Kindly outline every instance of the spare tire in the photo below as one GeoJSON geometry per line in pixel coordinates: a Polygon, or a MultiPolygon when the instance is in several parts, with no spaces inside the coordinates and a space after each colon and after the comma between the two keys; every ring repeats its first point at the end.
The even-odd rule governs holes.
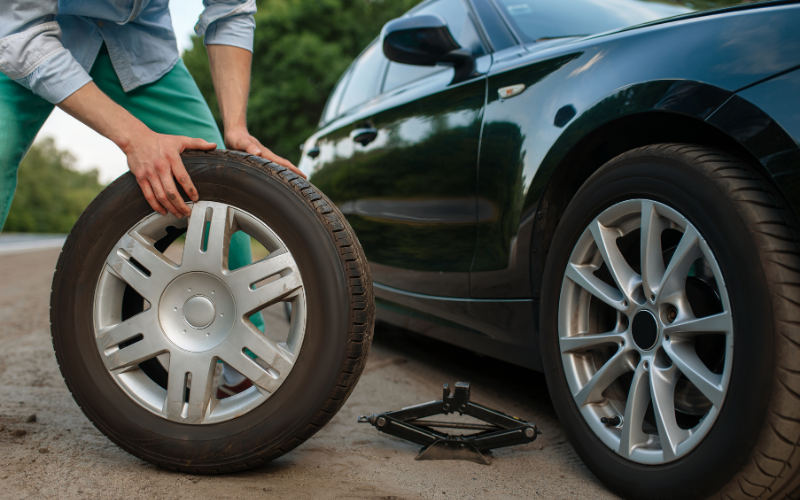
{"type": "Polygon", "coordinates": [[[343,405],[362,373],[373,335],[374,305],[371,279],[364,253],[344,216],[319,190],[289,170],[260,158],[230,151],[190,152],[181,157],[202,199],[191,204],[192,216],[181,219],[152,212],[131,173],[122,176],[105,189],[84,212],[63,246],[53,281],[51,300],[52,340],[61,372],[76,402],[96,427],[117,445],[139,458],[170,469],[198,473],[221,473],[259,466],[297,447],[327,423],[343,405]],[[266,258],[232,271],[226,263],[230,237],[240,230],[264,247],[266,258]],[[216,385],[223,361],[255,385],[231,397],[216,397],[216,385]],[[263,334],[248,318],[274,305],[281,321],[285,302],[291,303],[291,318],[284,328],[274,328],[268,319],[263,334]]]}

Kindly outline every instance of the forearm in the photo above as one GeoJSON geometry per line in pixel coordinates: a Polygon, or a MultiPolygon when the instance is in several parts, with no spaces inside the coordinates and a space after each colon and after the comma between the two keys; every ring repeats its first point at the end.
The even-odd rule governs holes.
{"type": "Polygon", "coordinates": [[[212,44],[207,46],[212,78],[223,121],[225,143],[228,148],[242,151],[262,157],[285,167],[305,178],[306,176],[289,161],[273,153],[248,132],[246,119],[252,56],[249,50],[233,46],[212,44]]]}
{"type": "Polygon", "coordinates": [[[94,83],[89,82],[57,105],[63,110],[113,142],[126,154],[130,153],[132,142],[131,138],[153,132],[141,122],[103,93],[94,83]]]}
{"type": "Polygon", "coordinates": [[[212,78],[223,121],[223,125],[225,134],[238,129],[246,129],[246,117],[252,57],[251,52],[241,48],[225,45],[207,45],[212,78]]]}

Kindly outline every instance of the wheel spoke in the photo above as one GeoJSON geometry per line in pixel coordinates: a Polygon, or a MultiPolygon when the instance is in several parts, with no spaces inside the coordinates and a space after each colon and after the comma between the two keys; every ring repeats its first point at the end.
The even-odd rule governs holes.
{"type": "Polygon", "coordinates": [[[653,201],[646,200],[642,202],[641,215],[641,243],[640,252],[643,288],[648,298],[653,294],[657,294],[658,288],[665,271],[662,254],[661,235],[666,227],[656,210],[653,201]]]}
{"type": "Polygon", "coordinates": [[[283,381],[293,365],[293,361],[271,340],[255,328],[247,324],[239,324],[232,332],[220,355],[223,360],[258,386],[270,392],[274,392],[283,381]],[[246,348],[257,356],[266,366],[259,364],[244,352],[246,348]]]}
{"type": "Polygon", "coordinates": [[[686,279],[689,271],[694,261],[703,256],[698,244],[700,240],[700,236],[692,226],[688,226],[685,231],[665,271],[658,289],[658,296],[660,301],[665,300],[671,296],[684,293],[686,279]]]}
{"type": "Polygon", "coordinates": [[[731,332],[733,327],[731,314],[726,311],[721,313],[700,318],[694,318],[678,322],[668,325],[664,328],[664,333],[680,339],[693,337],[699,334],[710,333],[727,333],[731,332]]]}
{"type": "Polygon", "coordinates": [[[600,402],[603,399],[602,392],[621,375],[633,369],[630,364],[626,351],[618,350],[594,375],[578,393],[574,397],[575,401],[579,408],[589,404],[600,402]]]}
{"type": "Polygon", "coordinates": [[[594,269],[592,266],[569,263],[567,266],[565,276],[597,298],[615,309],[623,311],[627,308],[623,306],[624,295],[620,291],[602,281],[593,274],[594,269]]]}
{"type": "Polygon", "coordinates": [[[666,369],[662,369],[650,364],[650,381],[651,399],[653,404],[658,433],[661,441],[665,462],[677,458],[677,448],[679,444],[689,437],[689,432],[679,427],[675,416],[674,393],[679,374],[678,370],[674,365],[666,369]]]}
{"type": "Polygon", "coordinates": [[[243,293],[251,289],[250,287],[258,282],[282,272],[289,270],[293,273],[299,273],[294,259],[288,251],[282,251],[284,252],[271,254],[266,258],[226,274],[225,281],[234,294],[243,293]]]}
{"type": "Polygon", "coordinates": [[[168,419],[189,424],[198,424],[204,421],[213,390],[213,379],[215,364],[210,356],[203,354],[192,354],[183,353],[170,357],[170,365],[165,413],[168,419]],[[191,374],[191,381],[187,397],[187,374],[191,374]]]}
{"type": "Polygon", "coordinates": [[[623,333],[612,332],[601,334],[590,334],[559,338],[562,353],[573,353],[583,351],[597,347],[601,345],[614,344],[620,344],[624,342],[625,338],[623,333]]]}
{"type": "Polygon", "coordinates": [[[666,353],[678,368],[697,388],[717,408],[721,407],[725,394],[722,375],[711,372],[702,362],[696,354],[693,343],[689,342],[669,342],[664,344],[664,348],[666,353]]]}
{"type": "Polygon", "coordinates": [[[237,310],[241,317],[248,317],[255,312],[260,310],[288,297],[298,290],[302,285],[302,281],[298,272],[291,272],[291,273],[254,290],[247,286],[232,290],[236,303],[237,310]]]}
{"type": "Polygon", "coordinates": [[[110,255],[106,261],[112,273],[132,287],[138,293],[152,304],[157,301],[163,288],[177,275],[177,268],[172,264],[148,242],[135,233],[130,233],[122,237],[118,243],[117,250],[110,255]],[[135,259],[140,266],[145,268],[150,276],[130,260],[135,259]]]}
{"type": "Polygon", "coordinates": [[[649,374],[644,367],[644,363],[640,362],[634,374],[629,393],[624,416],[620,442],[618,450],[619,454],[629,459],[635,447],[648,442],[649,436],[641,430],[645,415],[650,405],[650,389],[649,374]]]}
{"type": "Polygon", "coordinates": [[[184,271],[193,269],[210,271],[215,273],[227,268],[228,249],[233,228],[228,206],[223,204],[210,202],[197,202],[193,206],[186,237],[183,254],[182,267],[184,271]],[[206,249],[202,250],[205,242],[206,249]]]}
{"type": "Polygon", "coordinates": [[[619,289],[627,297],[631,297],[633,290],[640,281],[640,277],[630,266],[617,247],[616,240],[620,235],[618,230],[601,225],[596,218],[591,224],[589,228],[596,244],[608,269],[619,289]]]}
{"type": "Polygon", "coordinates": [[[144,336],[157,335],[162,335],[157,320],[157,316],[153,309],[151,308],[115,325],[110,326],[98,331],[97,343],[100,350],[104,351],[115,346],[140,334],[144,336]]]}
{"type": "Polygon", "coordinates": [[[124,348],[115,350],[107,354],[103,353],[103,356],[106,367],[110,370],[115,370],[125,368],[136,365],[146,360],[169,351],[169,343],[159,331],[158,333],[144,334],[142,339],[124,348]]]}

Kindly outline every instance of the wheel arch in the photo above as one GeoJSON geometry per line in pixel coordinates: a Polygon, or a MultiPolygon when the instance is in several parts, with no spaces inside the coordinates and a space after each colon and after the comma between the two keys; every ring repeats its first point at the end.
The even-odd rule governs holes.
{"type": "Polygon", "coordinates": [[[607,162],[622,153],[643,146],[662,143],[684,143],[701,145],[718,149],[741,158],[764,173],[774,183],[773,177],[758,158],[744,145],[727,132],[698,117],[669,111],[649,110],[619,117],[600,125],[577,141],[557,164],[544,189],[536,207],[535,223],[531,239],[531,285],[534,300],[540,298],[541,287],[545,264],[552,240],[561,217],[577,192],[590,176],[607,162]]]}

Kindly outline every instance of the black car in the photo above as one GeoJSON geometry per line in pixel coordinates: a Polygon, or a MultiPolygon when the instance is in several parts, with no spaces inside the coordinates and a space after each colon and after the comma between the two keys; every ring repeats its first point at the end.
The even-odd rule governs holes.
{"type": "Polygon", "coordinates": [[[317,132],[305,142],[301,169],[341,208],[360,239],[371,267],[379,319],[479,352],[545,373],[556,411],[580,457],[614,492],[629,498],[796,498],[800,497],[800,225],[800,4],[770,1],[697,12],[686,3],[633,0],[432,0],[391,22],[344,74],[331,95],[317,132]]]}

